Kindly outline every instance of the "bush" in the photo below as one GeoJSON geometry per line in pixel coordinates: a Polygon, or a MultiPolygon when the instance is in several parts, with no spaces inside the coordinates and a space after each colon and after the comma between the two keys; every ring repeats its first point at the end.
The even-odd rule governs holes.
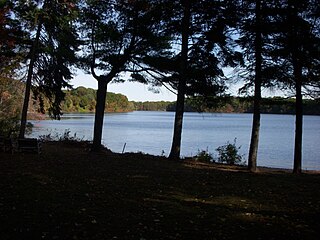
{"type": "Polygon", "coordinates": [[[63,134],[55,133],[52,135],[51,133],[46,135],[40,135],[39,138],[41,141],[46,142],[52,141],[67,142],[85,142],[84,140],[76,136],[76,132],[72,137],[71,132],[69,129],[65,129],[65,131],[63,134]]]}
{"type": "MultiPolygon", "coordinates": [[[[0,115],[0,135],[8,138],[13,137],[15,138],[19,136],[20,126],[20,119],[19,121],[18,117],[10,118],[2,118],[0,115]]],[[[33,124],[29,122],[27,122],[25,133],[27,134],[31,134],[33,126],[33,124]]]]}
{"type": "Polygon", "coordinates": [[[214,162],[214,160],[212,156],[213,155],[209,153],[208,150],[201,150],[203,151],[198,150],[198,153],[195,158],[197,160],[195,161],[206,162],[210,162],[208,163],[214,162]]]}
{"type": "Polygon", "coordinates": [[[219,163],[223,163],[231,165],[240,164],[244,164],[244,162],[242,160],[243,156],[239,154],[239,151],[241,147],[242,146],[238,147],[236,145],[236,137],[232,145],[228,140],[227,143],[225,145],[221,146],[220,146],[215,150],[218,152],[218,156],[217,160],[219,163]]]}

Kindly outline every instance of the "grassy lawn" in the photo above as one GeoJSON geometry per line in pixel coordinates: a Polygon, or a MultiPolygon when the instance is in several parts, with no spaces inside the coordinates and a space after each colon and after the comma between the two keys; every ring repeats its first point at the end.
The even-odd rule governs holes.
{"type": "Polygon", "coordinates": [[[109,152],[95,153],[86,151],[84,144],[44,143],[42,155],[0,153],[0,239],[155,239],[319,239],[320,233],[320,173],[307,173],[297,176],[283,170],[262,169],[260,173],[253,174],[240,167],[231,167],[187,161],[173,162],[164,158],[138,154],[114,154],[109,152]]]}

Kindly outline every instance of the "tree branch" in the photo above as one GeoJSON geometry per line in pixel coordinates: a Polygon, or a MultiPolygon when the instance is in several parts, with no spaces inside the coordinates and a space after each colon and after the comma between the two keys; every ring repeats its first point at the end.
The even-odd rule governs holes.
{"type": "Polygon", "coordinates": [[[91,41],[92,55],[92,60],[90,68],[92,76],[97,80],[98,80],[101,78],[96,74],[95,69],[96,52],[96,50],[94,45],[95,41],[95,35],[94,37],[95,33],[94,31],[95,27],[95,22],[93,22],[92,27],[91,41]]]}

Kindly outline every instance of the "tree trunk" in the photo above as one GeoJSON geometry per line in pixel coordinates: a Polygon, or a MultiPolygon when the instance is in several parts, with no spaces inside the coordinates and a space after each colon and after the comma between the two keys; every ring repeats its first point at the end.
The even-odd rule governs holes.
{"type": "Polygon", "coordinates": [[[295,135],[294,156],[293,173],[297,174],[301,174],[302,158],[302,143],[303,121],[303,116],[302,93],[302,64],[301,66],[302,60],[302,46],[300,45],[300,41],[302,37],[298,25],[299,19],[296,5],[296,1],[288,1],[288,5],[290,12],[289,19],[291,26],[289,33],[289,41],[293,42],[291,49],[290,48],[291,53],[292,59],[291,58],[293,69],[296,97],[295,108],[296,112],[295,135]]]}
{"type": "Polygon", "coordinates": [[[29,67],[28,68],[27,78],[25,88],[25,93],[23,106],[21,116],[20,130],[19,134],[19,138],[23,138],[25,137],[25,133],[27,121],[27,116],[29,101],[31,89],[32,82],[32,78],[34,66],[36,59],[36,54],[39,40],[42,26],[42,23],[40,22],[37,29],[36,36],[33,43],[31,50],[29,67]]]}
{"type": "Polygon", "coordinates": [[[106,101],[107,87],[108,82],[104,81],[103,79],[99,79],[98,82],[98,86],[96,102],[95,117],[94,125],[94,129],[93,144],[92,151],[100,151],[102,146],[101,144],[102,138],[103,129],[104,115],[106,101]]]}
{"type": "MultiPolygon", "coordinates": [[[[183,89],[179,87],[178,90],[178,95],[177,99],[175,115],[174,128],[172,145],[169,157],[171,159],[177,160],[180,156],[181,144],[182,133],[183,121],[184,108],[185,94],[183,89]]],[[[179,85],[179,86],[182,85],[180,80],[179,85]]]]}
{"type": "Polygon", "coordinates": [[[302,74],[302,70],[299,64],[295,63],[294,66],[295,83],[296,93],[296,102],[295,106],[296,110],[295,134],[294,158],[293,174],[294,173],[299,174],[301,173],[302,161],[302,143],[303,121],[303,113],[302,92],[302,78],[301,80],[302,74]]]}
{"type": "Polygon", "coordinates": [[[181,57],[180,76],[178,86],[178,93],[177,97],[175,117],[173,137],[172,145],[171,150],[169,156],[170,159],[179,159],[180,155],[181,143],[182,132],[183,122],[184,107],[186,87],[187,77],[187,72],[188,50],[189,27],[190,21],[190,6],[188,1],[183,2],[184,11],[184,15],[182,21],[182,40],[181,57]]]}
{"type": "Polygon", "coordinates": [[[254,108],[251,139],[250,145],[248,163],[248,169],[252,172],[256,172],[257,162],[257,158],[259,141],[260,123],[260,115],[261,93],[261,81],[262,73],[261,75],[262,67],[262,41],[260,25],[261,9],[261,4],[260,0],[256,0],[256,28],[255,33],[256,31],[255,46],[255,81],[254,104],[254,108]]]}

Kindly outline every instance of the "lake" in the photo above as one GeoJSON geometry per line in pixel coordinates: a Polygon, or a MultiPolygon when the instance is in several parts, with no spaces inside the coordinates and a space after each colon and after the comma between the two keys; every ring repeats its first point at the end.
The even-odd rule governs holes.
{"type": "MultiPolygon", "coordinates": [[[[104,128],[103,133],[103,144],[115,152],[122,152],[125,143],[125,152],[142,152],[156,155],[169,154],[171,146],[174,118],[174,112],[169,112],[136,111],[127,113],[109,113],[105,114],[104,128]]],[[[247,159],[250,140],[252,120],[252,114],[232,114],[210,113],[185,113],[183,131],[181,151],[181,156],[191,156],[195,155],[202,150],[207,150],[216,157],[216,148],[225,144],[228,140],[231,144],[236,137],[236,145],[241,146],[240,153],[245,155],[244,158],[247,159]]],[[[287,168],[292,168],[293,164],[294,140],[294,132],[295,116],[291,115],[280,115],[262,114],[261,121],[260,141],[258,155],[258,165],[261,166],[287,168]]],[[[54,120],[49,120],[33,121],[34,127],[33,132],[30,137],[37,137],[41,135],[51,134],[53,136],[57,134],[62,135],[66,129],[70,131],[71,137],[76,133],[76,137],[86,140],[92,140],[94,118],[94,114],[64,114],[60,121],[54,120]]],[[[303,169],[307,169],[320,170],[320,116],[304,116],[303,141],[303,169]]]]}

